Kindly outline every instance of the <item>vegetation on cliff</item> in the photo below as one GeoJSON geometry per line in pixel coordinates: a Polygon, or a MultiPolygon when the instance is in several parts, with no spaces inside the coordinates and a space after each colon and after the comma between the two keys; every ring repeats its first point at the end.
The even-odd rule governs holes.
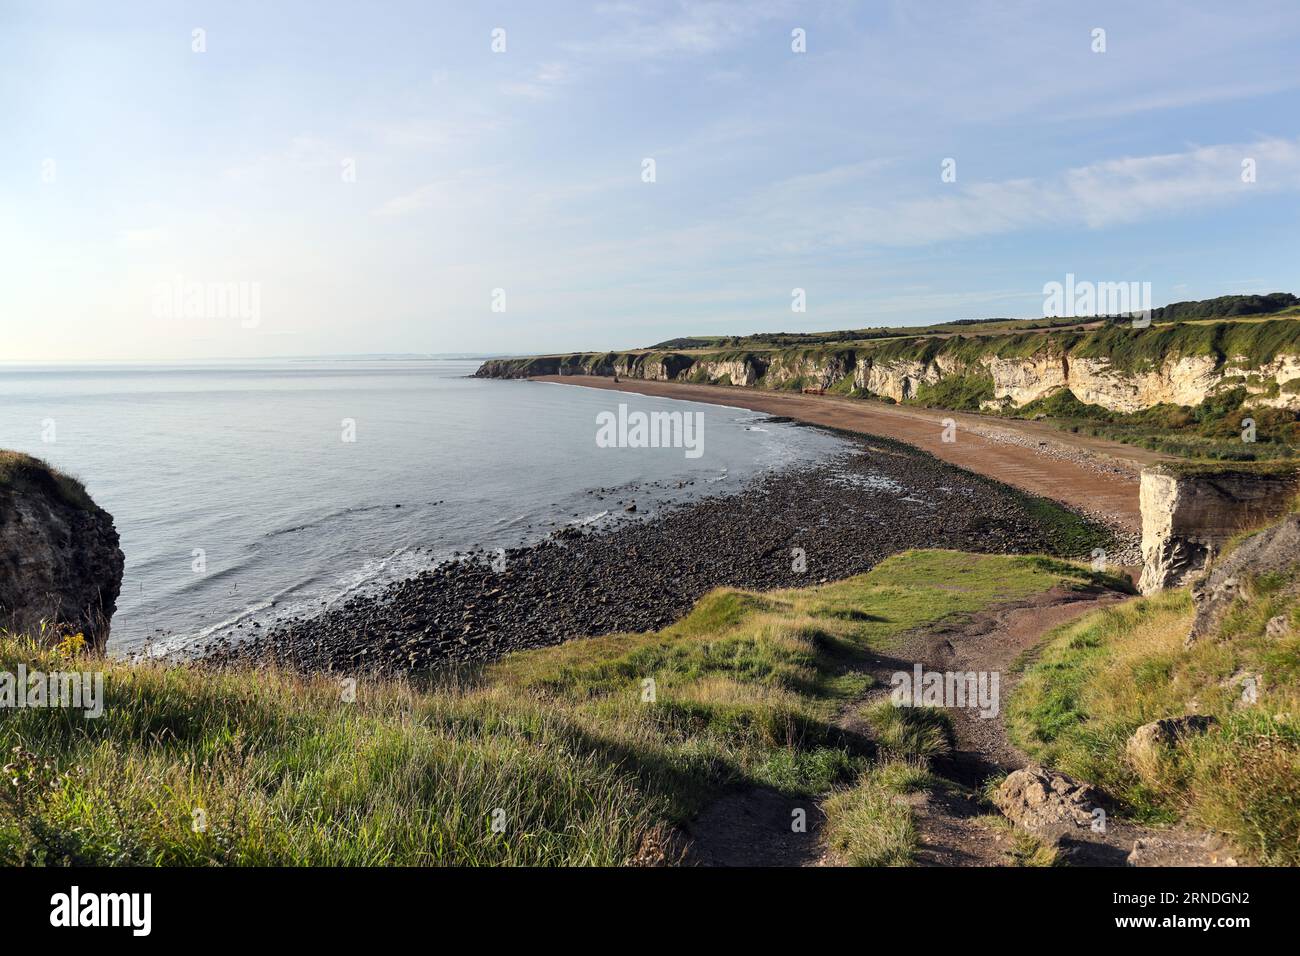
{"type": "Polygon", "coordinates": [[[1216,393],[1197,406],[1162,404],[1134,413],[1122,413],[1080,402],[1069,389],[1061,389],[1021,407],[1004,411],[1003,415],[1018,418],[1044,418],[1072,432],[1093,435],[1132,444],[1184,458],[1242,462],[1291,459],[1300,454],[1300,413],[1254,403],[1241,387],[1216,393]],[[1249,420],[1255,426],[1249,430],[1244,427],[1249,420]],[[1242,440],[1248,433],[1252,441],[1242,440]]]}
{"type": "Polygon", "coordinates": [[[0,720],[0,741],[7,765],[0,786],[0,864],[618,864],[630,861],[729,787],[760,785],[816,802],[845,790],[826,802],[829,831],[851,860],[904,863],[912,851],[905,812],[881,803],[881,789],[916,787],[940,741],[928,712],[912,708],[864,734],[844,728],[836,717],[871,681],[858,666],[868,653],[887,649],[906,632],[1058,587],[1094,584],[1100,577],[1078,566],[1045,558],[920,551],[891,557],[869,573],[819,587],[759,594],[723,589],[703,598],[686,618],[662,631],[601,637],[513,655],[482,673],[434,682],[364,681],[355,686],[273,670],[215,670],[70,658],[9,636],[0,641],[0,671],[103,669],[106,701],[99,720],[56,708],[15,709],[0,720]]]}
{"type": "Polygon", "coordinates": [[[94,511],[98,509],[79,480],[56,469],[40,459],[18,452],[0,450],[0,491],[6,490],[51,493],[64,503],[83,510],[94,511]]]}
{"type": "MultiPolygon", "coordinates": [[[[1166,368],[1181,359],[1209,359],[1218,381],[1197,405],[1155,404],[1136,411],[1121,411],[1079,401],[1067,385],[1018,406],[1002,397],[1000,415],[1048,419],[1065,429],[1134,444],[1182,457],[1245,461],[1294,457],[1300,453],[1300,411],[1276,406],[1276,400],[1300,391],[1300,378],[1280,382],[1256,371],[1281,356],[1300,356],[1300,318],[1208,322],[1186,321],[1136,330],[1129,324],[1045,333],[1016,331],[990,335],[909,336],[845,346],[826,344],[777,349],[729,348],[714,351],[581,354],[486,362],[479,375],[513,377],[547,374],[611,374],[793,391],[816,387],[841,396],[897,402],[899,395],[876,395],[866,387],[883,388],[868,372],[873,368],[904,383],[903,403],[963,411],[997,410],[997,385],[989,363],[1023,360],[1041,362],[1061,373],[1073,363],[1100,362],[1106,374],[1135,376],[1166,368]]],[[[1276,302],[1268,296],[1253,304],[1231,297],[1215,306],[1195,303],[1170,306],[1176,313],[1263,306],[1276,302]]]]}
{"type": "Polygon", "coordinates": [[[1008,707],[1008,724],[1014,739],[1036,759],[1099,785],[1128,814],[1153,823],[1187,822],[1225,835],[1256,859],[1269,864],[1300,865],[1300,555],[1288,569],[1238,575],[1235,597],[1211,633],[1186,643],[1194,615],[1192,598],[1187,589],[1162,593],[1090,615],[1058,630],[1027,670],[1008,707]],[[1141,725],[1187,714],[1212,718],[1207,731],[1188,735],[1167,747],[1135,749],[1130,740],[1141,725]]]}
{"type": "MultiPolygon", "coordinates": [[[[908,337],[954,333],[1014,333],[1080,326],[1105,321],[1076,318],[1045,318],[1028,319],[992,318],[957,320],[923,326],[892,326],[822,332],[790,332],[758,333],[742,336],[688,336],[668,340],[650,347],[657,350],[704,350],[728,348],[783,348],[872,341],[880,338],[908,337]]],[[[1273,314],[1300,308],[1300,298],[1291,293],[1277,292],[1264,295],[1228,295],[1205,300],[1177,302],[1151,310],[1153,321],[1157,323],[1197,319],[1230,318],[1273,314]]],[[[1129,317],[1114,320],[1113,324],[1129,325],[1129,317]]]]}

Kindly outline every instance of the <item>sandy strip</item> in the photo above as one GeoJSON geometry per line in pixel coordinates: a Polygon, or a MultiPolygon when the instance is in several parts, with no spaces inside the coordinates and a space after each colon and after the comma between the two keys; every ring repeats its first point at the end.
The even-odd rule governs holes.
{"type": "Polygon", "coordinates": [[[612,378],[589,376],[539,376],[535,380],[726,405],[906,442],[943,460],[1041,496],[1057,500],[1085,514],[1103,516],[1132,532],[1140,530],[1138,479],[1141,468],[1162,461],[1166,456],[1137,447],[1062,431],[1044,423],[998,419],[980,415],[898,406],[845,398],[764,391],[756,389],[637,380],[614,382],[612,378]],[[955,441],[943,442],[944,419],[956,422],[955,441]]]}

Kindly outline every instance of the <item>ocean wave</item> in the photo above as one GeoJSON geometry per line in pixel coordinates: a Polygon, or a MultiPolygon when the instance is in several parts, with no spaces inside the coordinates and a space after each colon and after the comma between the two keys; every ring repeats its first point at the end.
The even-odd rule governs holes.
{"type": "Polygon", "coordinates": [[[311,530],[329,522],[342,518],[354,515],[358,515],[392,508],[391,504],[375,504],[348,507],[329,512],[301,523],[265,532],[264,537],[269,538],[311,530]]]}

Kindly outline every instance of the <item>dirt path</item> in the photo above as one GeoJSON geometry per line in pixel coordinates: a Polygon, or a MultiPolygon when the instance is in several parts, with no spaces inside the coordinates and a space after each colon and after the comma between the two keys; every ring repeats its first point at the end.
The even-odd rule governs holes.
{"type": "MultiPolygon", "coordinates": [[[[869,732],[860,715],[862,708],[889,696],[892,675],[920,663],[925,671],[973,671],[999,674],[999,701],[1008,701],[1018,678],[1012,667],[1053,628],[1123,599],[1124,595],[1111,591],[1088,592],[1057,588],[1023,601],[1008,604],[912,634],[888,654],[879,657],[869,666],[877,685],[865,700],[846,708],[840,723],[848,729],[869,732]]],[[[950,708],[955,743],[952,754],[933,763],[938,776],[956,785],[913,796],[910,801],[918,837],[916,864],[926,866],[998,866],[1011,864],[1014,841],[1009,828],[990,823],[990,811],[978,795],[986,779],[1023,767],[1030,761],[1008,740],[1001,708],[993,717],[982,717],[972,708],[950,708]]],[[[1122,863],[1132,841],[1126,847],[1109,861],[1122,863]]]]}
{"type": "Polygon", "coordinates": [[[690,842],[683,861],[687,866],[797,867],[822,865],[825,855],[820,835],[823,818],[818,799],[813,797],[791,798],[769,788],[756,787],[726,795],[715,801],[688,826],[686,835],[690,842]],[[796,814],[801,816],[803,829],[795,829],[796,814]]]}
{"type": "Polygon", "coordinates": [[[1157,453],[1107,440],[1071,434],[1042,423],[997,419],[989,416],[906,407],[827,396],[806,395],[730,387],[639,380],[615,382],[610,378],[591,376],[542,376],[534,380],[733,406],[806,422],[899,440],[926,451],[943,460],[1041,496],[1060,501],[1086,514],[1107,516],[1129,531],[1139,531],[1138,476],[1142,467],[1165,459],[1157,453]],[[943,442],[944,420],[950,418],[956,423],[955,441],[943,442]]]}
{"type": "MultiPolygon", "coordinates": [[[[846,731],[871,737],[862,709],[889,696],[892,675],[920,663],[925,671],[967,671],[999,673],[999,702],[1005,704],[1019,679],[1014,666],[1054,628],[1127,598],[1115,591],[1057,589],[913,633],[866,665],[876,684],[867,696],[845,707],[838,722],[846,731]]],[[[1001,709],[995,716],[981,717],[975,709],[951,708],[955,745],[949,756],[933,761],[932,768],[945,784],[907,798],[919,839],[915,860],[921,866],[1015,866],[1026,841],[980,797],[986,780],[1023,767],[1030,761],[1008,739],[1001,709]]],[[[719,799],[687,828],[691,846],[685,860],[688,864],[730,866],[835,866],[818,837],[822,818],[813,798],[789,798],[767,788],[751,788],[719,799]],[[805,810],[806,832],[792,832],[791,820],[798,809],[805,810]]],[[[1121,866],[1222,865],[1231,855],[1210,835],[1181,827],[1158,830],[1111,818],[1104,833],[1082,830],[1056,846],[1061,860],[1072,865],[1121,866]],[[1135,845],[1142,848],[1131,860],[1135,845]]]]}
{"type": "MultiPolygon", "coordinates": [[[[978,795],[989,779],[1027,766],[1030,761],[1008,738],[1002,709],[993,717],[982,717],[974,708],[950,708],[955,742],[951,755],[933,762],[934,772],[953,784],[913,798],[912,809],[919,840],[916,861],[921,866],[983,866],[1014,865],[1015,834],[1010,826],[998,824],[978,795]]],[[[925,671],[980,671],[1000,674],[1000,701],[1008,702],[1020,677],[1016,664],[1041,643],[1050,630],[1128,598],[1115,591],[1078,591],[1059,587],[1021,602],[1006,604],[938,628],[919,631],[870,667],[879,688],[864,703],[888,696],[891,675],[920,662],[925,671]]],[[[1154,829],[1111,817],[1103,833],[1082,828],[1056,846],[1061,859],[1071,865],[1098,866],[1222,865],[1230,856],[1221,842],[1209,834],[1184,827],[1154,829]],[[1144,848],[1135,860],[1129,856],[1139,844],[1144,848]]],[[[847,709],[843,724],[853,728],[860,707],[847,709]]]]}

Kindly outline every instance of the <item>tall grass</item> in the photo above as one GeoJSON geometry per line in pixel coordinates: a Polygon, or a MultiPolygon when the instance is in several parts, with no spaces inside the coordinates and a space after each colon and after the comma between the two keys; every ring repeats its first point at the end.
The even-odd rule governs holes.
{"type": "Polygon", "coordinates": [[[270,669],[224,669],[74,658],[11,635],[0,639],[0,671],[96,669],[105,672],[105,712],[98,720],[60,709],[0,709],[0,743],[6,766],[0,784],[0,864],[280,865],[615,865],[636,857],[646,835],[689,819],[730,786],[764,784],[786,792],[819,796],[856,780],[869,766],[877,744],[839,729],[836,714],[870,684],[861,666],[867,649],[887,647],[905,631],[1067,583],[1082,586],[1094,578],[1077,566],[1046,559],[927,551],[898,555],[865,574],[822,587],[757,594],[723,589],[704,597],[686,618],[663,631],[600,637],[513,655],[473,677],[435,682],[361,681],[353,693],[332,679],[270,669]]]}
{"type": "Polygon", "coordinates": [[[1222,833],[1261,863],[1300,865],[1300,632],[1300,608],[1294,572],[1279,579],[1242,582],[1250,600],[1235,605],[1215,634],[1184,647],[1193,611],[1187,591],[1169,592],[1092,614],[1060,629],[1037,662],[1030,666],[1006,710],[1012,738],[1038,759],[1099,784],[1139,818],[1154,822],[1186,820],[1222,833]],[[1208,714],[1219,719],[1214,729],[1161,752],[1129,754],[1125,743],[1140,724],[1186,713],[1208,714]],[[1290,636],[1266,637],[1266,621],[1281,614],[1293,624],[1290,636]],[[1247,695],[1246,678],[1255,680],[1255,699],[1247,695]]]}

